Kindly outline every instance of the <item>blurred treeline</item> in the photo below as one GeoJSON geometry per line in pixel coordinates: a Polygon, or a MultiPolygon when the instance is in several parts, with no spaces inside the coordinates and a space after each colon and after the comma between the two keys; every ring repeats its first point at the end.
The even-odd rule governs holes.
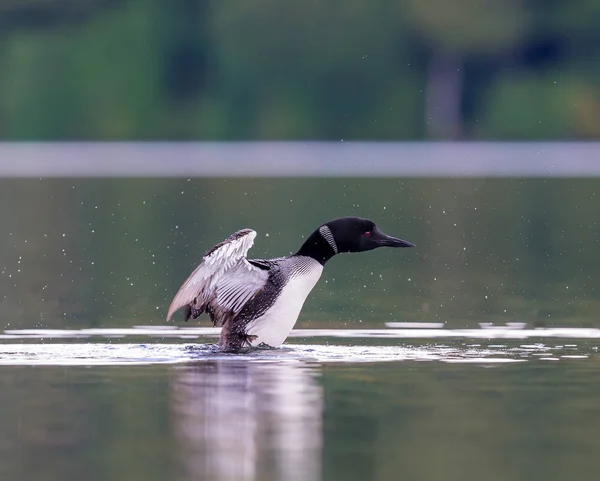
{"type": "Polygon", "coordinates": [[[190,0],[1,0],[0,5],[0,138],[20,140],[39,139],[406,139],[449,138],[478,139],[549,139],[594,138],[600,136],[600,2],[595,0],[555,1],[525,0],[403,0],[377,1],[351,0],[266,0],[244,1],[190,0]]]}

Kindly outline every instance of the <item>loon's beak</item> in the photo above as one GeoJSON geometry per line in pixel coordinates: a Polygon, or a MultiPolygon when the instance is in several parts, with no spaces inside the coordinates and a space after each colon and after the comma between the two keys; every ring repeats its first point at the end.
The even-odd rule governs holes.
{"type": "Polygon", "coordinates": [[[387,235],[382,232],[378,230],[374,232],[373,231],[373,235],[372,239],[381,246],[396,247],[415,247],[415,245],[407,241],[387,235]]]}

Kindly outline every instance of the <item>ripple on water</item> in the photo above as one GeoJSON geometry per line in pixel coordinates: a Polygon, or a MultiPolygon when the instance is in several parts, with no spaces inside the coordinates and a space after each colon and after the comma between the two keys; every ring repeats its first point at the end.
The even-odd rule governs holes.
{"type": "Polygon", "coordinates": [[[507,353],[498,350],[429,346],[359,346],[337,345],[288,345],[282,348],[265,350],[260,349],[241,354],[222,353],[209,345],[191,344],[73,343],[30,343],[26,344],[0,344],[0,365],[106,365],[173,364],[215,360],[236,359],[244,359],[250,362],[272,362],[295,361],[328,363],[351,362],[428,361],[461,362],[518,362],[524,360],[512,358],[507,353]]]}
{"type": "MultiPolygon", "coordinates": [[[[385,324],[388,328],[376,329],[293,329],[288,338],[376,338],[409,339],[431,338],[440,339],[537,339],[553,338],[576,339],[600,339],[600,328],[526,328],[525,323],[508,323],[502,326],[493,326],[488,323],[481,323],[480,329],[447,329],[440,327],[440,323],[404,323],[390,322],[385,324]]],[[[55,338],[81,338],[96,337],[119,338],[136,336],[187,339],[203,337],[218,337],[221,328],[158,326],[136,326],[132,328],[97,328],[73,330],[61,329],[33,329],[5,330],[0,339],[55,338]]]]}
{"type": "MultiPolygon", "coordinates": [[[[499,364],[532,361],[550,361],[584,359],[597,354],[597,347],[587,344],[583,348],[574,343],[563,343],[552,345],[548,340],[525,343],[519,342],[520,337],[502,337],[511,340],[498,343],[495,336],[489,336],[487,342],[478,340],[477,344],[461,338],[456,331],[446,330],[454,335],[435,336],[434,329],[426,330],[431,334],[427,339],[419,333],[410,341],[404,332],[398,337],[396,330],[363,330],[358,333],[354,330],[341,330],[319,331],[317,335],[308,330],[294,331],[294,337],[318,337],[337,338],[335,342],[308,344],[297,344],[293,341],[279,349],[256,349],[243,354],[224,353],[217,350],[211,338],[218,334],[218,329],[193,328],[195,337],[206,336],[206,343],[182,343],[180,339],[190,337],[187,332],[181,337],[181,331],[188,331],[192,329],[135,328],[131,329],[94,329],[66,331],[46,330],[6,331],[0,346],[0,365],[79,365],[83,366],[104,365],[177,364],[219,360],[242,359],[248,362],[275,362],[342,363],[409,361],[435,361],[449,363],[499,364]],[[365,345],[367,337],[377,339],[379,345],[365,345]],[[117,337],[124,338],[107,342],[97,342],[101,338],[117,337]],[[144,343],[126,342],[141,337],[146,338],[144,343]],[[164,340],[169,338],[179,338],[168,342],[164,340]]],[[[492,333],[502,332],[506,335],[506,330],[493,330],[492,333]]]]}
{"type": "Polygon", "coordinates": [[[209,328],[140,327],[124,329],[42,330],[7,330],[0,337],[0,365],[119,365],[176,364],[218,360],[243,359],[248,362],[268,362],[345,363],[405,361],[435,361],[449,363],[464,363],[487,364],[584,359],[597,354],[597,346],[590,345],[589,339],[597,339],[597,329],[524,329],[523,325],[516,328],[459,330],[441,329],[433,325],[427,329],[315,330],[294,330],[290,338],[320,338],[321,343],[301,344],[294,340],[279,349],[258,349],[242,354],[231,354],[218,351],[213,343],[220,330],[209,328]],[[552,338],[588,339],[584,347],[572,342],[568,344],[563,342],[552,345],[552,338]],[[201,341],[193,344],[181,342],[192,338],[201,341]],[[535,337],[533,342],[524,343],[519,340],[535,337]],[[105,342],[97,342],[103,338],[120,338],[105,342]],[[374,343],[367,338],[375,339],[379,345],[364,345],[374,343]],[[141,339],[148,342],[130,342],[141,339]]]}

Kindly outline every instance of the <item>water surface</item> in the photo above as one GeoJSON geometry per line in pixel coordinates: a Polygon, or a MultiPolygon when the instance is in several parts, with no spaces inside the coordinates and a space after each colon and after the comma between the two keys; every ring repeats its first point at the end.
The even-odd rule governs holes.
{"type": "Polygon", "coordinates": [[[4,388],[0,394],[0,463],[3,479],[143,479],[214,480],[263,479],[395,479],[394,473],[403,473],[404,479],[566,479],[589,479],[599,466],[594,453],[600,446],[596,435],[600,413],[597,382],[600,341],[593,330],[530,330],[487,326],[470,332],[448,332],[439,337],[440,329],[393,329],[364,330],[360,338],[351,331],[337,330],[321,333],[300,331],[281,349],[257,350],[244,354],[225,354],[214,349],[214,329],[192,330],[182,335],[181,329],[98,329],[91,331],[8,331],[0,342],[0,375],[4,388]]]}
{"type": "Polygon", "coordinates": [[[476,327],[482,322],[526,322],[536,327],[596,327],[599,309],[600,258],[596,255],[600,241],[598,179],[404,179],[398,178],[370,179],[58,179],[0,180],[0,214],[3,220],[3,233],[0,237],[0,314],[6,328],[57,328],[128,327],[139,324],[161,325],[172,296],[209,248],[240,228],[253,227],[259,234],[249,255],[257,258],[282,256],[297,250],[305,238],[323,221],[345,215],[359,215],[374,219],[382,230],[417,244],[416,249],[379,249],[371,252],[333,257],[305,305],[298,324],[303,328],[368,328],[387,322],[438,322],[452,328],[476,327]]]}
{"type": "Polygon", "coordinates": [[[204,146],[200,157],[194,145],[95,146],[2,145],[1,173],[29,178],[0,179],[0,448],[0,479],[15,480],[276,480],[537,480],[596,479],[600,466],[599,352],[600,334],[599,179],[577,177],[598,173],[594,145],[408,145],[399,155],[395,145],[323,146],[249,145],[204,146]],[[218,333],[205,319],[197,323],[163,322],[169,300],[208,249],[239,228],[250,227],[259,232],[251,256],[274,257],[294,252],[321,222],[348,214],[373,218],[382,230],[415,243],[416,249],[384,250],[332,258],[303,309],[297,327],[282,348],[238,355],[219,353],[214,347],[218,333]],[[92,177],[119,166],[121,175],[137,175],[147,160],[148,171],[142,178],[92,177]],[[248,172],[248,158],[260,161],[248,172]],[[165,158],[174,169],[164,173],[165,158]],[[205,177],[176,177],[184,172],[205,177]]]}

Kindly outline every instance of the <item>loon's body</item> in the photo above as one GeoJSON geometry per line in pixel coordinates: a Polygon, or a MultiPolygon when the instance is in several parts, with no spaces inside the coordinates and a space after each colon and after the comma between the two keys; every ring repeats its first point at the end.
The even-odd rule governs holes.
{"type": "Polygon", "coordinates": [[[374,223],[366,219],[348,217],[327,222],[312,233],[296,254],[280,258],[264,260],[250,260],[245,257],[256,236],[256,232],[250,229],[244,229],[235,233],[206,253],[201,263],[184,283],[172,301],[167,316],[167,322],[179,308],[186,307],[185,320],[195,318],[206,311],[209,315],[214,325],[222,327],[219,343],[220,348],[235,351],[241,348],[261,345],[277,347],[283,343],[295,324],[306,298],[319,279],[325,264],[333,255],[344,252],[361,252],[382,246],[397,247],[413,247],[411,243],[385,235],[377,229],[374,223]]]}

